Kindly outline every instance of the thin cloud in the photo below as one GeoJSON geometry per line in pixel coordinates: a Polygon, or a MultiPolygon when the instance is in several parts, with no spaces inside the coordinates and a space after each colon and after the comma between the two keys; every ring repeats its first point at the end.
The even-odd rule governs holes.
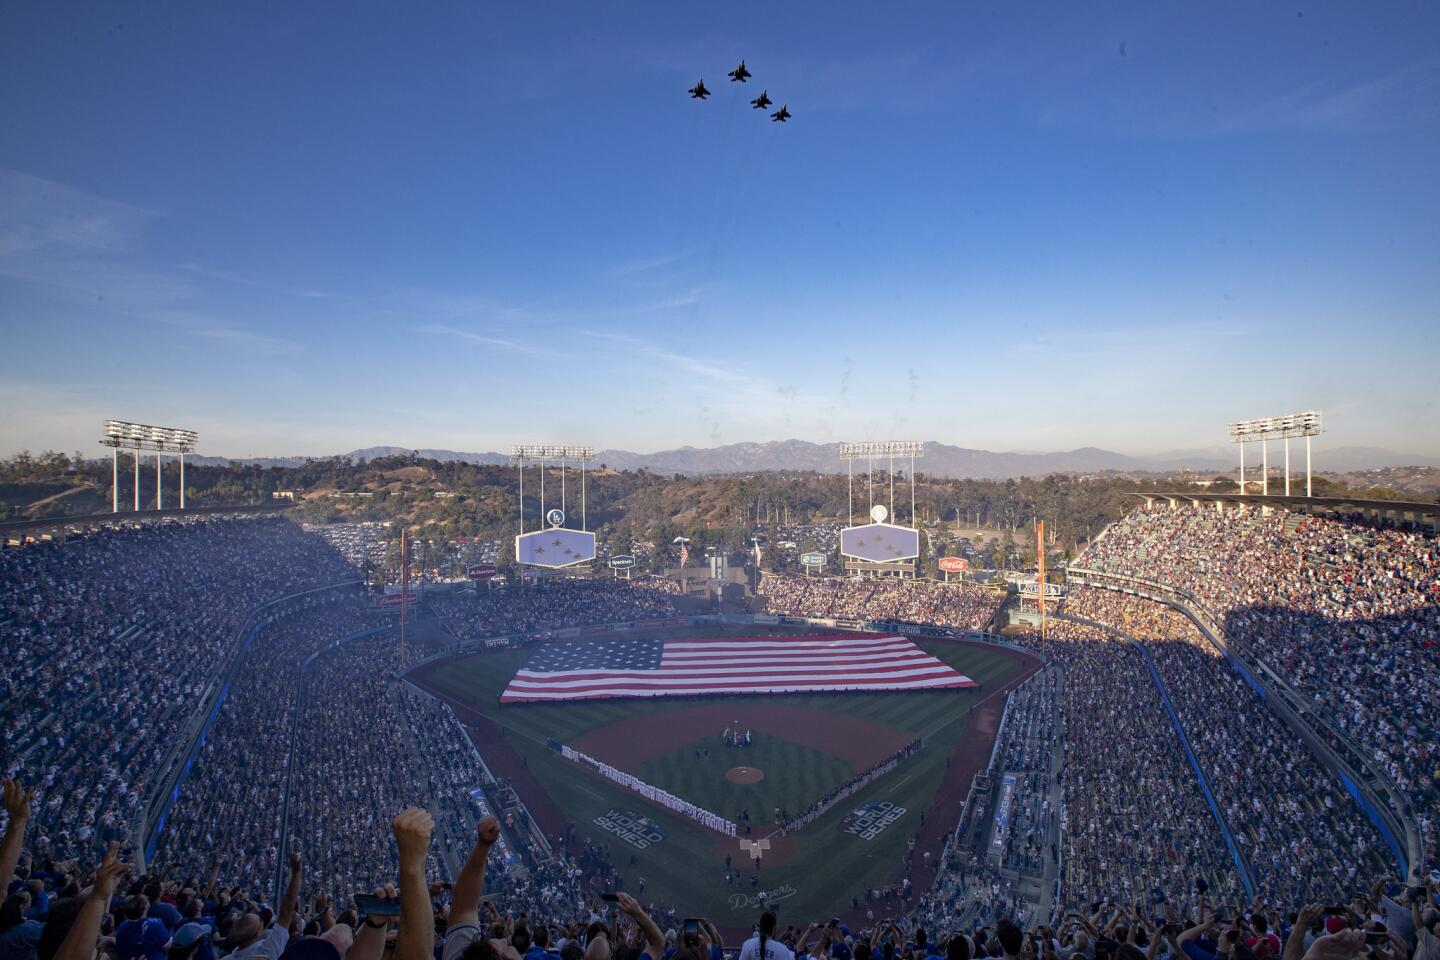
{"type": "Polygon", "coordinates": [[[138,239],[147,222],[159,215],[142,208],[98,197],[73,187],[11,169],[0,168],[0,265],[18,254],[45,249],[83,250],[113,252],[128,251],[138,239]]]}
{"type": "Polygon", "coordinates": [[[700,303],[704,297],[702,289],[697,287],[676,294],[653,304],[647,309],[654,310],[660,310],[675,309],[700,303]]]}
{"type": "Polygon", "coordinates": [[[645,340],[623,334],[584,330],[580,334],[588,337],[613,342],[687,373],[721,383],[736,385],[760,381],[694,357],[668,350],[645,340]]]}
{"type": "MultiPolygon", "coordinates": [[[[1123,135],[1179,139],[1236,136],[1277,132],[1348,136],[1424,127],[1440,120],[1440,59],[1433,58],[1403,66],[1384,74],[1340,84],[1330,80],[1312,82],[1278,93],[1244,102],[1196,105],[1177,110],[1176,103],[1186,99],[1170,89],[1152,88],[1112,103],[1110,113],[1099,119],[1098,123],[1123,135]]],[[[1041,128],[1093,128],[1098,124],[1092,112],[1050,104],[1038,115],[1041,128]]]]}
{"type": "Polygon", "coordinates": [[[154,318],[194,336],[218,341],[253,352],[272,355],[296,355],[303,352],[303,346],[298,342],[282,338],[268,336],[209,317],[186,314],[163,314],[154,318]]]}
{"type": "Polygon", "coordinates": [[[829,428],[820,412],[833,408],[831,398],[806,393],[793,383],[779,383],[706,359],[686,354],[634,336],[603,331],[581,330],[578,335],[622,348],[625,358],[605,357],[606,368],[613,370],[621,366],[627,358],[640,366],[631,376],[646,376],[659,381],[663,395],[691,398],[700,412],[697,421],[701,433],[714,441],[727,434],[745,433],[752,436],[757,430],[773,432],[782,427],[786,431],[829,428]]]}
{"type": "Polygon", "coordinates": [[[610,272],[613,277],[628,277],[657,270],[686,259],[690,254],[686,253],[677,253],[630,261],[612,268],[610,272]]]}
{"type": "Polygon", "coordinates": [[[1221,130],[1231,132],[1279,130],[1350,134],[1411,127],[1430,122],[1440,116],[1440,65],[1431,61],[1404,66],[1385,75],[1349,85],[1341,89],[1327,89],[1326,85],[1312,84],[1241,110],[1220,121],[1221,130]]]}
{"type": "Polygon", "coordinates": [[[534,346],[505,338],[437,324],[432,324],[421,328],[421,332],[451,336],[474,346],[494,348],[529,354],[538,354],[543,352],[534,346]]]}
{"type": "Polygon", "coordinates": [[[341,295],[333,292],[304,287],[299,287],[262,281],[232,273],[207,267],[194,263],[186,263],[184,269],[193,274],[230,283],[281,293],[302,298],[327,300],[340,299],[341,295]]]}
{"type": "Polygon", "coordinates": [[[144,251],[144,232],[160,214],[139,207],[102,198],[70,186],[9,169],[0,169],[0,276],[52,288],[67,299],[112,310],[142,322],[165,324],[193,336],[220,341],[234,348],[268,355],[292,355],[302,351],[298,342],[267,335],[196,311],[193,305],[204,298],[204,288],[184,272],[151,265],[144,251]]]}

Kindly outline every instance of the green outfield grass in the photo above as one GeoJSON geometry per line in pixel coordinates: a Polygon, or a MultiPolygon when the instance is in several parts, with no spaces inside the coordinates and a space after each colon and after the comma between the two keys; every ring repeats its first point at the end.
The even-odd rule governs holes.
{"type": "Polygon", "coordinates": [[[752,745],[745,748],[725,748],[717,735],[707,736],[685,747],[648,760],[631,772],[647,782],[655,784],[704,808],[734,820],[740,810],[747,810],[753,822],[772,823],[777,806],[792,814],[803,809],[825,794],[847,781],[857,773],[845,759],[764,733],[754,733],[752,745]],[[746,786],[727,781],[725,773],[736,766],[758,767],[766,774],[763,780],[746,786]]]}
{"type": "MultiPolygon", "coordinates": [[[[544,747],[547,736],[566,741],[625,718],[643,714],[662,724],[667,711],[692,707],[696,701],[684,698],[499,707],[497,696],[528,655],[528,650],[510,650],[458,660],[427,679],[427,685],[494,718],[555,802],[576,820],[579,829],[597,842],[609,844],[615,864],[632,884],[643,874],[650,891],[729,926],[753,921],[754,909],[746,900],[754,891],[747,873],[739,887],[725,884],[723,859],[731,843],[598,777],[583,773],[544,747]],[[638,851],[593,823],[611,809],[633,810],[663,825],[666,840],[638,851]],[[637,867],[627,863],[632,852],[640,858],[637,867]]],[[[927,739],[924,750],[796,834],[797,854],[786,866],[762,869],[760,887],[769,890],[783,920],[833,914],[869,886],[892,882],[907,838],[919,828],[919,819],[945,774],[947,758],[964,727],[969,707],[1021,669],[995,651],[943,642],[921,641],[920,646],[982,684],[980,690],[855,695],[839,694],[786,696],[785,704],[863,717],[877,724],[927,739]],[[852,809],[881,799],[906,807],[907,813],[871,841],[841,833],[838,825],[852,809]]],[[[703,771],[687,769],[676,751],[645,763],[655,784],[703,805],[706,788],[696,784],[703,771]]],[[[810,750],[813,756],[790,768],[814,778],[789,801],[796,809],[822,793],[831,774],[808,773],[810,765],[845,762],[810,750]]],[[[711,766],[731,766],[721,750],[711,748],[711,766]]],[[[752,704],[756,698],[737,697],[705,702],[752,704]]],[[[708,808],[729,816],[732,812],[721,798],[708,808]]],[[[774,771],[777,760],[745,762],[774,771]]],[[[805,749],[777,739],[774,750],[805,749]]],[[[716,635],[719,631],[707,629],[694,635],[716,635]]],[[[752,806],[752,819],[765,821],[752,806]]],[[[757,827],[757,838],[771,829],[757,827]]]]}

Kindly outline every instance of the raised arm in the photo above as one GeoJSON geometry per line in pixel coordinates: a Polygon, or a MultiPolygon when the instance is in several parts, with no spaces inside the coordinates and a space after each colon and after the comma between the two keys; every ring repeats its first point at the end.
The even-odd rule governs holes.
{"type": "Polygon", "coordinates": [[[618,904],[621,910],[631,917],[640,929],[646,941],[645,953],[653,960],[662,960],[665,948],[664,937],[658,927],[633,897],[621,891],[618,895],[618,904]]]}
{"type": "Polygon", "coordinates": [[[723,950],[724,946],[723,938],[718,929],[709,919],[703,919],[702,922],[710,937],[712,944],[719,947],[723,950]]]}
{"type": "Polygon", "coordinates": [[[1430,894],[1440,892],[1440,885],[1426,877],[1421,884],[1421,894],[1417,897],[1410,898],[1410,902],[1412,921],[1418,937],[1418,931],[1425,929],[1422,912],[1422,904],[1427,905],[1432,901],[1430,894]]]}
{"type": "Polygon", "coordinates": [[[1300,960],[1304,953],[1304,942],[1308,930],[1323,911],[1321,904],[1310,904],[1301,908],[1297,914],[1295,923],[1291,927],[1289,934],[1282,951],[1281,960],[1300,960]]]}
{"type": "Polygon", "coordinates": [[[211,899],[216,889],[216,885],[220,869],[220,864],[218,858],[214,863],[209,877],[206,883],[200,892],[203,899],[207,900],[211,899]]]}
{"type": "Polygon", "coordinates": [[[1319,937],[1311,945],[1304,955],[1307,960],[1355,960],[1365,948],[1366,931],[1355,929],[1348,929],[1338,933],[1319,937]]]}
{"type": "MultiPolygon", "coordinates": [[[[353,944],[346,954],[346,960],[381,960],[383,954],[390,921],[383,917],[365,916],[358,925],[353,944]]],[[[385,899],[394,900],[398,896],[392,885],[374,889],[374,896],[385,899]]]]}
{"type": "Polygon", "coordinates": [[[1183,931],[1179,936],[1177,942],[1182,943],[1198,938],[1199,936],[1214,927],[1216,920],[1214,914],[1207,914],[1202,921],[1191,927],[1183,931]]]}
{"type": "Polygon", "coordinates": [[[111,841],[98,869],[93,883],[78,915],[55,954],[52,960],[90,960],[94,956],[104,917],[108,910],[118,882],[130,869],[130,865],[118,861],[119,844],[111,841]]]}
{"type": "Polygon", "coordinates": [[[434,948],[434,925],[425,873],[426,859],[434,826],[434,819],[424,809],[413,807],[400,812],[391,823],[398,849],[401,911],[400,925],[395,950],[395,960],[432,960],[434,948]]]}
{"type": "Polygon", "coordinates": [[[292,851],[289,855],[290,871],[289,879],[276,920],[277,925],[288,931],[295,914],[299,896],[303,867],[303,863],[298,853],[292,851]]]}
{"type": "Polygon", "coordinates": [[[6,778],[3,782],[3,801],[9,819],[4,837],[0,844],[0,883],[8,885],[18,864],[31,811],[30,803],[34,788],[25,789],[19,780],[6,778]]]}
{"type": "Polygon", "coordinates": [[[477,839],[452,888],[450,920],[451,925],[479,922],[478,911],[484,892],[484,881],[487,859],[491,848],[500,836],[499,823],[492,815],[479,820],[477,827],[477,839]]]}
{"type": "Polygon", "coordinates": [[[314,915],[321,927],[322,931],[327,931],[336,921],[328,895],[322,893],[315,896],[313,903],[314,915]]]}

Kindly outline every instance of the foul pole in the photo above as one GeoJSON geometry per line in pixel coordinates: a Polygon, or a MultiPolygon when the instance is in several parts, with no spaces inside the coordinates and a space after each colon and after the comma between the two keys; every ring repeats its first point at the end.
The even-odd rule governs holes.
{"type": "Polygon", "coordinates": [[[1046,594],[1044,532],[1043,520],[1036,520],[1037,546],[1037,561],[1038,597],[1041,627],[1041,638],[1045,639],[1046,625],[1046,594]]]}
{"type": "Polygon", "coordinates": [[[408,530],[402,527],[401,552],[401,590],[400,613],[400,667],[403,672],[405,660],[406,628],[408,609],[408,530]]]}

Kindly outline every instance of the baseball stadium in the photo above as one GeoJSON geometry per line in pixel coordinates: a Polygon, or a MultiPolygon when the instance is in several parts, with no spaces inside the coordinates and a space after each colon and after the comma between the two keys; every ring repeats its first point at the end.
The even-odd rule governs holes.
{"type": "Polygon", "coordinates": [[[0,13],[0,960],[1440,960],[1440,97],[1440,0],[1167,3],[788,0],[778,3],[9,1],[0,13]]]}

